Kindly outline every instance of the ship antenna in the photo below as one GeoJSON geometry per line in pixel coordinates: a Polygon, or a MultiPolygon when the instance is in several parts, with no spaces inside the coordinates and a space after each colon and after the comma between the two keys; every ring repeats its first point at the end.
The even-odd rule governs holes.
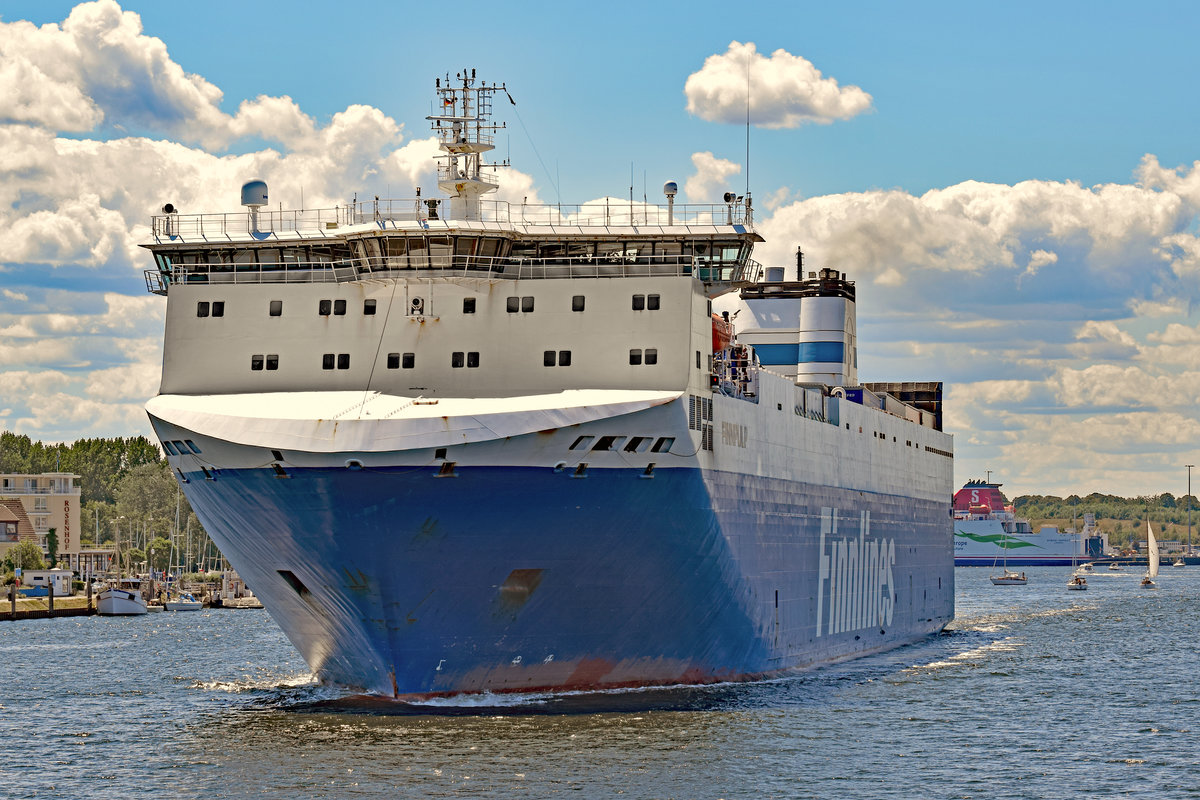
{"type": "Polygon", "coordinates": [[[750,100],[751,61],[748,54],[746,68],[746,145],[745,168],[745,193],[748,198],[750,192],[749,187],[750,179],[750,100]]]}

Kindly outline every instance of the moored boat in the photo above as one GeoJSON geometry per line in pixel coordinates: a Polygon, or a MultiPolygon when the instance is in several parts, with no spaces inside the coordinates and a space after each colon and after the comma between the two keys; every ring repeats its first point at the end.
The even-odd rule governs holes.
{"type": "Polygon", "coordinates": [[[149,610],[148,604],[142,593],[141,580],[136,578],[122,578],[111,583],[99,592],[96,599],[96,608],[97,614],[108,616],[122,616],[146,614],[149,610]]]}

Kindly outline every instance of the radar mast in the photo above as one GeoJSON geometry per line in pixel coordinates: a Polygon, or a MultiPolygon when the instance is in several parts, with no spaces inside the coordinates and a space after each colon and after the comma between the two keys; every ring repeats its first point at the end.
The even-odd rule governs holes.
{"type": "Polygon", "coordinates": [[[498,189],[498,180],[494,173],[484,174],[485,167],[507,166],[507,162],[493,166],[485,163],[483,154],[494,149],[494,133],[506,125],[491,123],[492,95],[498,91],[507,91],[504,85],[476,83],[475,70],[464,70],[456,75],[453,84],[448,74],[445,79],[436,81],[438,113],[428,116],[443,154],[438,156],[438,187],[450,197],[450,218],[475,222],[481,218],[481,195],[498,189]]]}

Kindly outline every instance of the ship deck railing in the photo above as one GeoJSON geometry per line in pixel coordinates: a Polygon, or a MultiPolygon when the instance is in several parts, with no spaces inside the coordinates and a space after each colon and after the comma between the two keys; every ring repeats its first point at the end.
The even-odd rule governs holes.
{"type": "Polygon", "coordinates": [[[387,257],[358,258],[338,261],[241,264],[237,263],[174,263],[159,253],[159,269],[144,270],[148,292],[165,295],[170,285],[193,284],[340,283],[377,278],[470,278],[490,280],[508,280],[582,278],[692,277],[705,282],[737,286],[759,281],[763,266],[750,258],[735,262],[712,262],[689,256],[647,256],[568,258],[544,258],[486,257],[461,255],[425,256],[418,267],[387,257]]]}
{"type": "Polygon", "coordinates": [[[715,352],[713,356],[712,380],[714,389],[725,396],[754,403],[758,403],[759,367],[750,357],[748,349],[741,347],[735,347],[715,352]]]}
{"type": "MultiPolygon", "coordinates": [[[[448,219],[449,198],[419,198],[360,201],[330,208],[306,210],[268,210],[211,214],[164,214],[152,216],[152,233],[157,239],[210,242],[250,241],[271,234],[292,233],[317,237],[337,236],[340,227],[376,223],[436,223],[451,227],[458,221],[448,219]]],[[[578,205],[515,204],[503,201],[480,201],[480,222],[514,227],[521,226],[575,227],[704,226],[753,226],[750,205],[740,202],[725,204],[682,204],[671,207],[608,198],[601,201],[578,205]]]]}

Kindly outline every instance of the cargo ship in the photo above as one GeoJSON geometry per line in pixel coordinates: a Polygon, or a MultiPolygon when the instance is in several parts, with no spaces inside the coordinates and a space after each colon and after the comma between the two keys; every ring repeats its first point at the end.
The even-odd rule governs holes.
{"type": "Polygon", "coordinates": [[[1013,507],[1000,490],[1001,484],[983,480],[969,480],[953,497],[955,566],[993,566],[1001,560],[1012,566],[1071,566],[1072,562],[1099,558],[1103,553],[1103,544],[1091,514],[1085,514],[1083,530],[1079,534],[1044,525],[1035,533],[1028,520],[1018,518],[1013,507]]]}
{"type": "Polygon", "coordinates": [[[169,203],[153,216],[147,289],[167,298],[162,379],[146,409],[174,474],[209,534],[322,681],[397,698],[709,683],[766,678],[893,648],[940,631],[953,618],[952,437],[942,430],[940,382],[860,384],[857,375],[855,284],[838,270],[762,266],[750,257],[757,242],[750,196],[729,192],[710,205],[675,204],[676,183],[664,185],[665,204],[606,201],[579,206],[514,204],[484,199],[499,185],[499,166],[486,163],[497,129],[491,102],[505,86],[476,81],[473,71],[437,81],[432,127],[439,143],[438,196],[358,202],[323,210],[269,210],[267,183],[254,179],[242,186],[242,212],[186,215],[169,203]]]}

